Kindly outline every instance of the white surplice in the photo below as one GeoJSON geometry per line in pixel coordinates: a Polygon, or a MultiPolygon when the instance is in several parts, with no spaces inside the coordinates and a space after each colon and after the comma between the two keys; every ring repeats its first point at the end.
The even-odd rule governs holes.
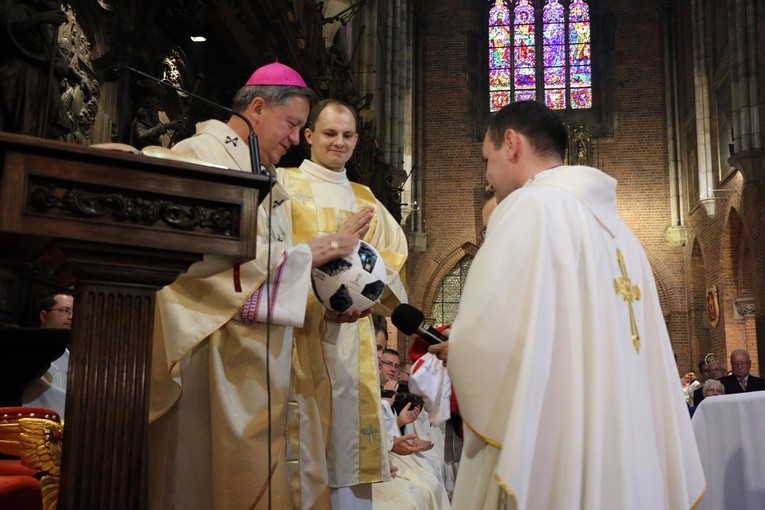
{"type": "Polygon", "coordinates": [[[466,437],[453,500],[454,508],[584,509],[598,510],[692,509],[706,488],[693,436],[651,268],[639,241],[616,213],[616,180],[590,167],[560,167],[545,171],[501,201],[490,218],[485,242],[474,259],[451,331],[448,368],[464,420],[466,437]]]}
{"type": "Polygon", "coordinates": [[[65,349],[63,354],[51,363],[45,374],[27,385],[22,396],[22,405],[32,407],[37,407],[51,409],[57,412],[61,418],[65,418],[65,408],[69,354],[68,349],[65,349]]]}

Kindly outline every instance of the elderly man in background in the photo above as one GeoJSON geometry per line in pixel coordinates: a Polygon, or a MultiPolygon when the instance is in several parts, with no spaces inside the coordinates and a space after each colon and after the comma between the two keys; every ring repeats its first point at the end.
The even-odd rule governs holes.
{"type": "Polygon", "coordinates": [[[751,364],[751,360],[749,354],[743,349],[737,349],[731,352],[730,360],[732,373],[719,379],[725,388],[725,394],[732,394],[755,391],[761,391],[765,390],[765,379],[760,378],[750,374],[751,364]]]}

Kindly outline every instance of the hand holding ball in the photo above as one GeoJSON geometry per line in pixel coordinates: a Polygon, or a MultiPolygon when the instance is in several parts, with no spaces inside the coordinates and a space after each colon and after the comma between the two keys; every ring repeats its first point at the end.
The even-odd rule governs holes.
{"type": "Polygon", "coordinates": [[[386,276],[386,269],[385,264],[378,252],[370,245],[363,241],[359,241],[352,253],[346,257],[333,260],[312,270],[312,284],[314,292],[318,299],[327,309],[341,313],[349,311],[364,311],[370,308],[379,301],[385,288],[386,276]]]}

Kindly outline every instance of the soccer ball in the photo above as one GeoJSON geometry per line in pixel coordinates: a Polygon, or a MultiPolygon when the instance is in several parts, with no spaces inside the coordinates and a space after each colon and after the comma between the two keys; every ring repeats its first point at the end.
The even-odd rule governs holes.
{"type": "Polygon", "coordinates": [[[312,270],[312,285],[314,292],[318,299],[327,309],[341,313],[349,311],[365,311],[380,301],[385,286],[386,278],[386,269],[384,261],[375,248],[361,240],[349,256],[331,261],[312,270]]]}

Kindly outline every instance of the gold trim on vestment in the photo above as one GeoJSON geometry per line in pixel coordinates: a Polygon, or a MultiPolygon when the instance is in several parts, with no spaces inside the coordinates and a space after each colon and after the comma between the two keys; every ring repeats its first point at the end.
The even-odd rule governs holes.
{"type": "Polygon", "coordinates": [[[692,506],[690,510],[695,510],[701,502],[707,491],[707,484],[705,483],[704,487],[700,494],[692,506]]]}
{"type": "Polygon", "coordinates": [[[360,483],[369,483],[381,481],[382,440],[380,427],[381,417],[380,387],[377,383],[377,374],[378,368],[374,330],[371,315],[357,321],[359,332],[359,390],[359,479],[360,483]]]}
{"type": "Polygon", "coordinates": [[[495,474],[495,479],[500,488],[502,492],[498,500],[498,509],[504,509],[509,508],[507,500],[509,498],[512,502],[512,508],[518,508],[518,505],[515,493],[512,490],[507,483],[502,480],[499,476],[495,474]]]}
{"type": "Polygon", "coordinates": [[[463,424],[468,426],[473,433],[482,440],[488,444],[497,448],[502,448],[502,443],[496,440],[490,438],[480,433],[463,418],[463,424]]]}
{"type": "MultiPolygon", "coordinates": [[[[371,318],[359,320],[359,388],[359,483],[369,483],[381,480],[382,451],[380,434],[381,408],[377,375],[376,347],[371,318]]],[[[332,415],[331,395],[332,390],[321,341],[311,336],[312,332],[321,331],[323,338],[324,308],[313,295],[309,295],[306,321],[303,327],[295,330],[295,346],[299,370],[297,374],[299,391],[303,394],[312,394],[317,401],[325,442],[328,446],[332,415]]],[[[304,243],[318,236],[319,232],[336,232],[345,220],[357,212],[333,208],[317,209],[310,182],[300,168],[285,168],[290,180],[293,238],[295,244],[304,243]]],[[[371,221],[365,240],[371,239],[379,222],[375,196],[367,187],[350,182],[359,210],[368,205],[375,207],[375,213],[371,221]]],[[[386,263],[387,258],[381,253],[386,263]]]]}
{"type": "MultiPolygon", "coordinates": [[[[306,242],[316,237],[319,232],[336,232],[345,220],[358,211],[348,211],[337,208],[326,208],[319,211],[316,206],[311,185],[303,171],[298,168],[285,168],[290,178],[290,188],[293,225],[293,240],[295,244],[306,242]]],[[[371,206],[376,209],[376,199],[368,187],[349,181],[357,202],[359,211],[366,206],[371,206]]],[[[376,210],[364,240],[370,239],[377,226],[378,222],[378,214],[376,210]]],[[[381,253],[386,261],[385,255],[381,253]]]]}

